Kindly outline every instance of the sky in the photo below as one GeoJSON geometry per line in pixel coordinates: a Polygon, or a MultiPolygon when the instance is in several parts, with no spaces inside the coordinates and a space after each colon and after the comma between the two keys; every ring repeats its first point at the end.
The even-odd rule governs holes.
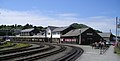
{"type": "Polygon", "coordinates": [[[111,30],[115,35],[115,17],[120,17],[120,0],[0,0],[0,25],[5,24],[3,25],[8,25],[17,24],[24,25],[28,23],[33,25],[40,26],[45,26],[43,27],[50,26],[60,26],[58,27],[68,26],[73,23],[85,24],[95,29],[99,30],[103,32],[108,32],[111,30]]]}

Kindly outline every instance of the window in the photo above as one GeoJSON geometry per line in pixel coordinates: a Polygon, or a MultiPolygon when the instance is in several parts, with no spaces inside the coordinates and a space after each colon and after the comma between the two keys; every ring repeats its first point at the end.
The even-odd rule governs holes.
{"type": "Polygon", "coordinates": [[[93,35],[93,33],[87,33],[87,35],[93,35]]]}
{"type": "Polygon", "coordinates": [[[51,34],[55,35],[59,35],[61,33],[59,32],[54,32],[51,34]]]}
{"type": "Polygon", "coordinates": [[[47,34],[50,35],[50,33],[47,34]]]}
{"type": "Polygon", "coordinates": [[[51,33],[54,35],[56,35],[56,32],[51,33]]]}
{"type": "Polygon", "coordinates": [[[87,38],[87,40],[92,40],[94,38],[87,38]]]}
{"type": "Polygon", "coordinates": [[[57,34],[60,34],[60,32],[57,32],[57,34]]]}

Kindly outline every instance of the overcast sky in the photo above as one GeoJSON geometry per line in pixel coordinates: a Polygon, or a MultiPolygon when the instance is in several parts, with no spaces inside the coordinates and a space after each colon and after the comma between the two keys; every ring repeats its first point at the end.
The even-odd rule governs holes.
{"type": "Polygon", "coordinates": [[[120,0],[0,0],[0,25],[4,24],[7,25],[17,24],[24,25],[27,23],[34,25],[41,26],[46,26],[50,25],[55,26],[68,26],[73,23],[76,23],[85,24],[95,29],[101,30],[101,31],[105,32],[109,32],[110,28],[115,35],[115,18],[116,16],[120,17],[120,0]]]}

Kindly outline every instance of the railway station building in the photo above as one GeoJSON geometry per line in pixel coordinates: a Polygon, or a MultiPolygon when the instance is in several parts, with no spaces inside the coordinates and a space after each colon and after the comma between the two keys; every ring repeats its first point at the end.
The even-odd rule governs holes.
{"type": "Polygon", "coordinates": [[[103,38],[95,32],[96,31],[91,28],[82,28],[80,29],[74,29],[63,35],[62,34],[61,41],[63,43],[72,43],[85,45],[89,45],[95,42],[98,42],[103,40],[103,38]]]}
{"type": "Polygon", "coordinates": [[[68,43],[81,44],[88,45],[95,42],[98,42],[104,39],[97,33],[96,33],[94,29],[90,28],[86,28],[76,29],[71,26],[65,27],[60,27],[48,26],[44,31],[40,31],[36,29],[32,28],[30,29],[26,29],[21,31],[20,36],[18,36],[10,37],[14,40],[19,41],[32,41],[36,42],[34,41],[43,42],[48,42],[55,43],[53,42],[62,43],[68,43]],[[41,33],[43,34],[40,34],[41,33]]]}
{"type": "Polygon", "coordinates": [[[111,32],[109,33],[98,33],[106,42],[110,44],[115,42],[115,37],[111,32]]]}

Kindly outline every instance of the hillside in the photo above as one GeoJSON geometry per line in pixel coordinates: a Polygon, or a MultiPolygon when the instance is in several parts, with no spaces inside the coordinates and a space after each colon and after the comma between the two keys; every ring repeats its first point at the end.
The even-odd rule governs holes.
{"type": "MultiPolygon", "coordinates": [[[[76,29],[83,28],[89,28],[89,26],[88,26],[84,24],[72,23],[74,24],[69,25],[76,29]]],[[[98,33],[102,33],[102,31],[96,30],[94,30],[98,33]]],[[[91,28],[92,27],[90,27],[90,28],[91,28]]]]}
{"type": "Polygon", "coordinates": [[[88,26],[83,24],[74,23],[69,26],[72,26],[74,28],[78,29],[81,28],[88,28],[88,26]]]}

